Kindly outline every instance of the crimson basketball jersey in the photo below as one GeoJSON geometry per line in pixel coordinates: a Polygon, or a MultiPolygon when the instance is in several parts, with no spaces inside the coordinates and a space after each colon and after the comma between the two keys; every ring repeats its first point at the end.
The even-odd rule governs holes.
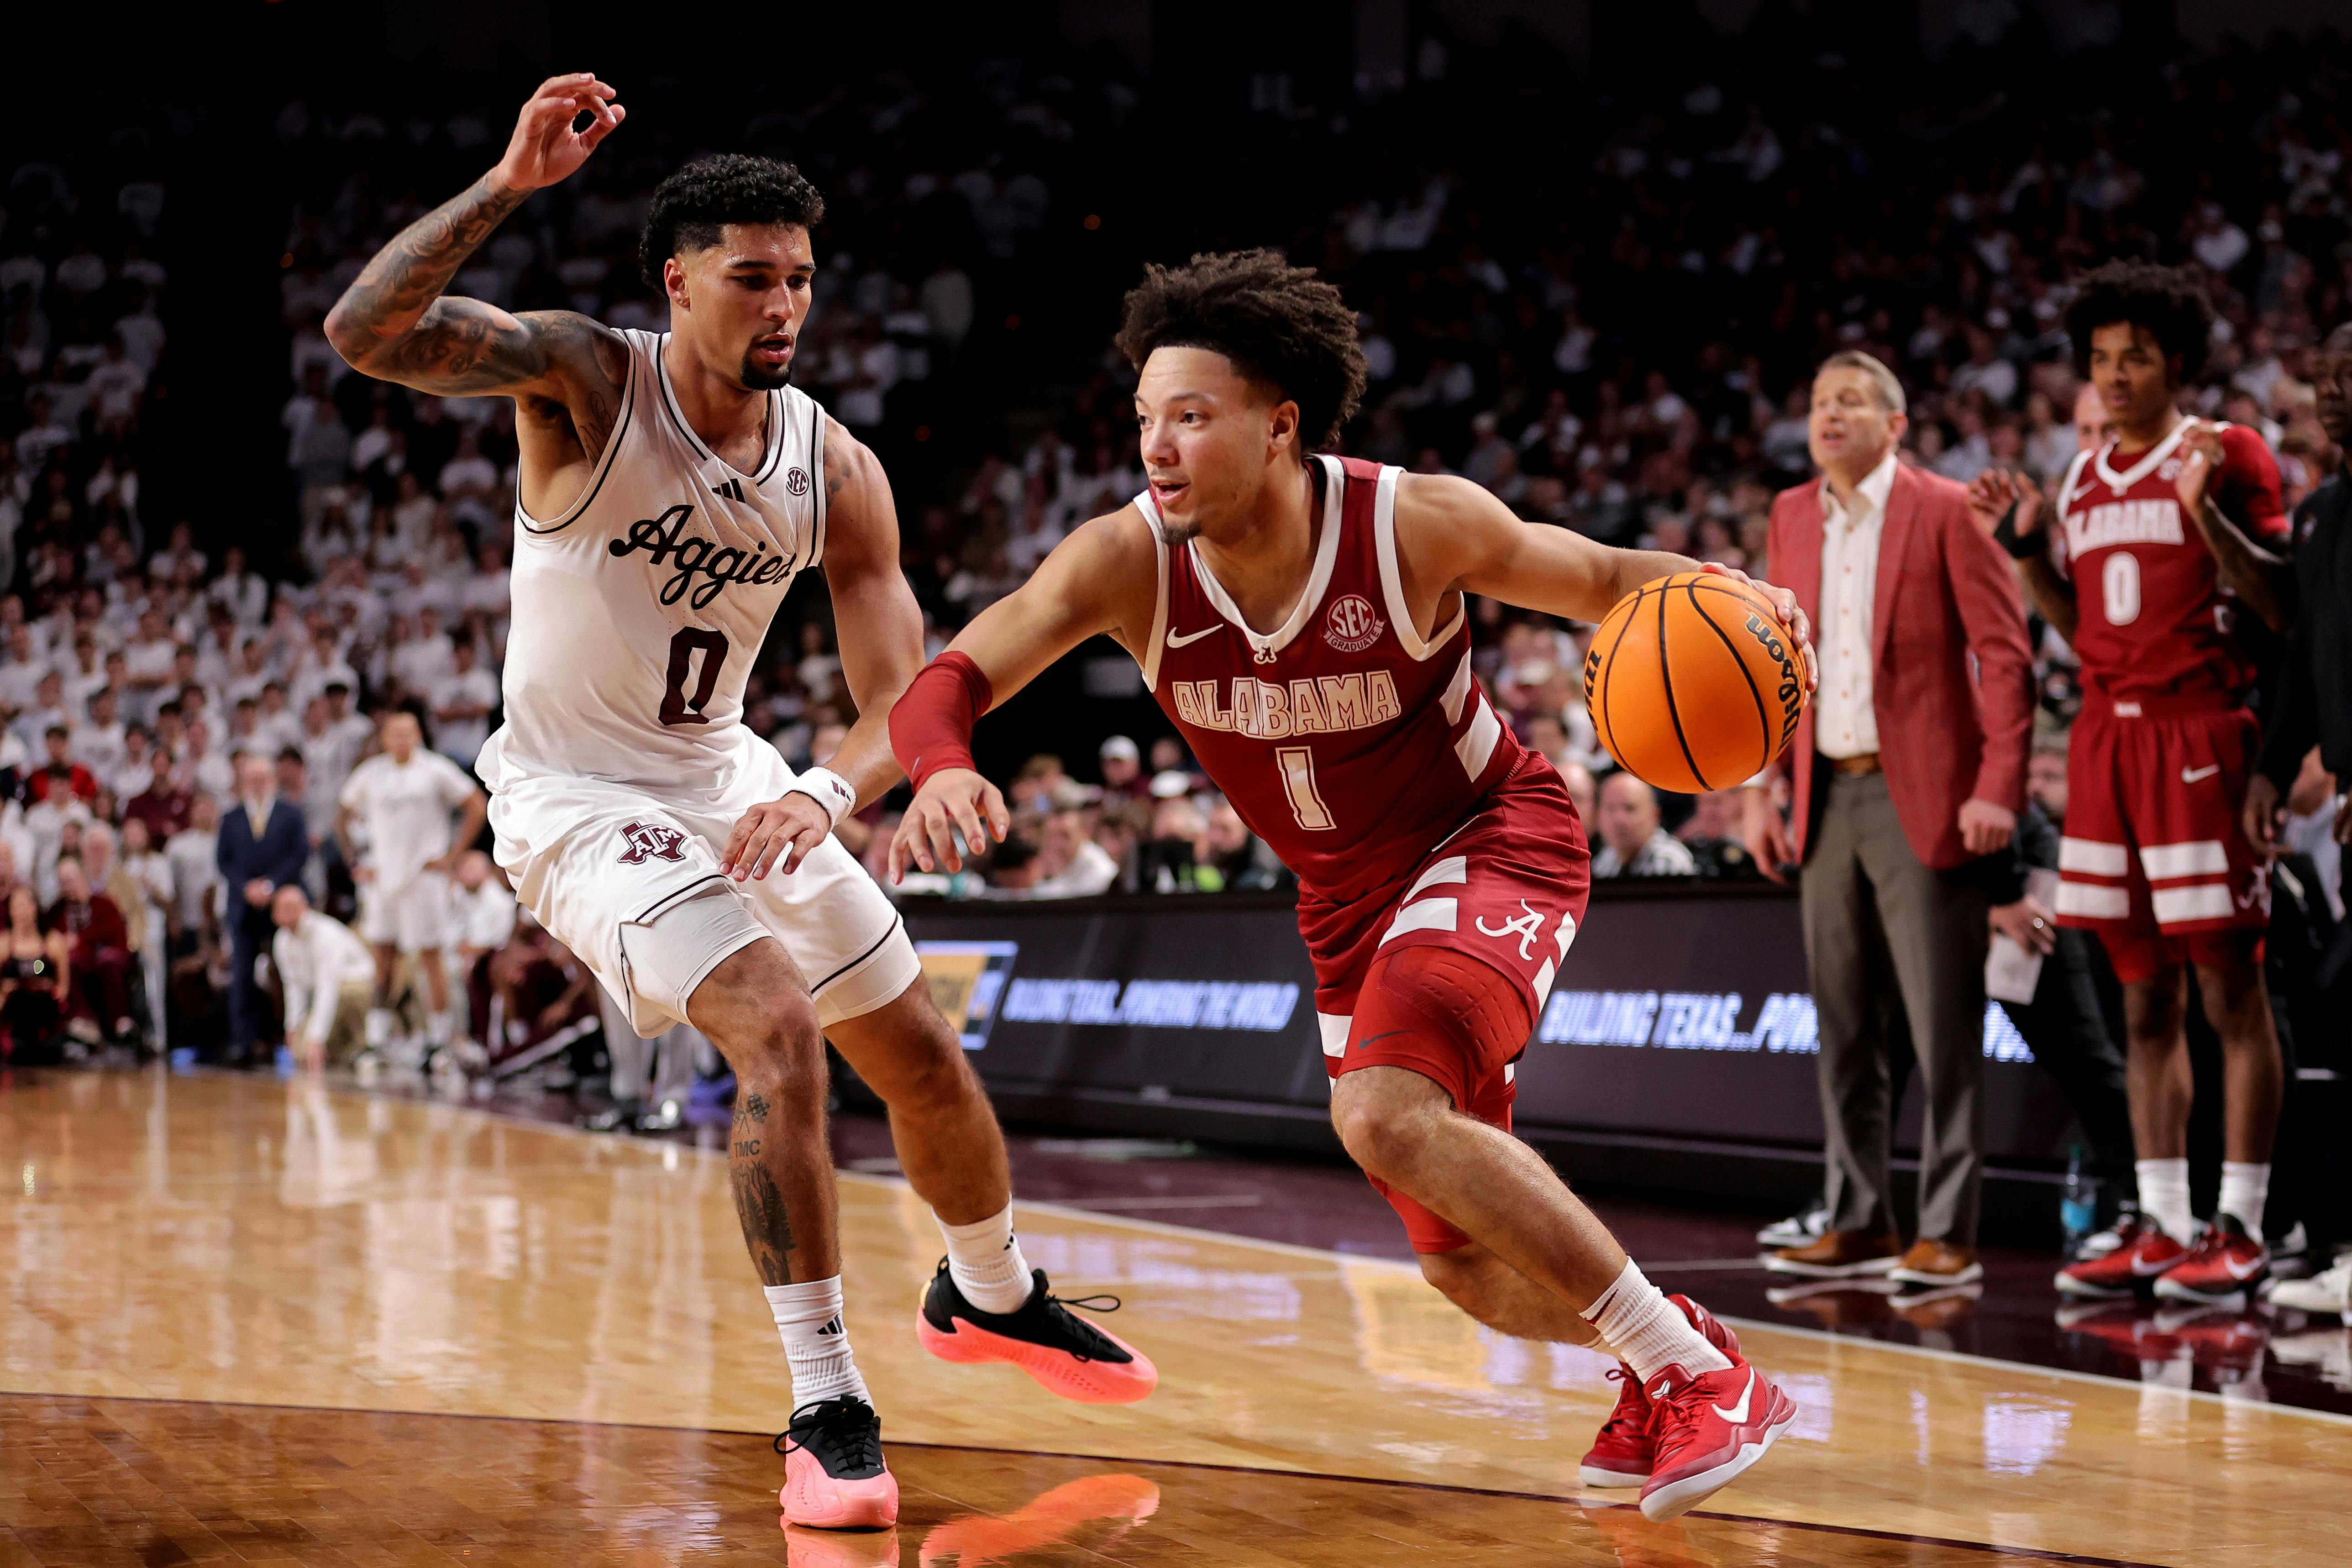
{"type": "MultiPolygon", "coordinates": [[[[2234,629],[2238,606],[2220,584],[2215,560],[2178,499],[2179,446],[2189,425],[2185,419],[2167,437],[2124,465],[2114,444],[2077,455],[2057,496],[2066,554],[2080,612],[2074,644],[2087,688],[2108,698],[2210,696],[2218,707],[2240,703],[2254,680],[2254,668],[2234,629]]],[[[2258,543],[2275,543],[2289,533],[2275,462],[2256,431],[2230,424],[2222,434],[2223,465],[2210,492],[2225,514],[2258,543]]]]}
{"type": "Polygon", "coordinates": [[[1320,533],[1307,589],[1282,626],[1265,635],[1252,630],[1193,545],[1170,546],[1148,490],[1135,503],[1160,542],[1158,610],[1142,667],[1147,685],[1245,823],[1312,892],[1337,903],[1366,895],[1408,874],[1527,755],[1473,678],[1467,616],[1461,605],[1426,643],[1418,636],[1404,600],[1397,556],[1394,502],[1402,469],[1327,455],[1317,457],[1326,486],[1320,533]]]}

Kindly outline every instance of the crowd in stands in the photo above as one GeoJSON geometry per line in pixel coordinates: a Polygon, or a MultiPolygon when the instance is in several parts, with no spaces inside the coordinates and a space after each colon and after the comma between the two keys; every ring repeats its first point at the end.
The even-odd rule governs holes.
{"type": "MultiPolygon", "coordinates": [[[[1764,520],[1774,492],[1808,476],[1804,414],[1811,366],[1836,349],[1864,348],[1901,371],[1912,396],[1906,459],[1963,481],[1996,464],[2053,476],[2076,450],[2075,385],[2058,315],[2081,268],[2117,253],[2196,263],[2221,315],[2195,407],[2258,428],[2278,455],[2290,507],[2340,460],[2314,421],[2305,358],[2352,300],[2352,148],[2345,45],[2329,35],[2301,47],[2179,55],[2155,78],[2052,62],[2038,88],[1986,110],[1965,93],[1887,114],[1827,57],[1782,74],[1722,60],[1640,100],[1489,92],[1496,62],[1425,47],[1386,98],[1266,126],[1283,151],[1224,213],[1152,232],[1132,164],[1162,92],[1106,61],[984,62],[960,82],[877,77],[688,141],[646,107],[578,179],[537,196],[476,256],[455,289],[514,308],[572,308],[620,327],[665,325],[633,257],[646,194],[669,167],[720,141],[795,159],[828,195],[814,315],[798,347],[796,380],[886,459],[898,491],[907,570],[937,650],[968,618],[1012,590],[1070,528],[1141,488],[1123,367],[1103,350],[1131,260],[1211,244],[1276,242],[1326,270],[1357,304],[1372,383],[1347,450],[1418,471],[1465,474],[1535,521],[1769,573],[1764,520]],[[1073,310],[1070,279],[1105,284],[1073,310]]],[[[351,907],[335,799],[387,708],[418,713],[436,749],[468,766],[499,717],[516,455],[509,402],[421,397],[350,371],[320,332],[322,316],[379,245],[495,158],[510,105],[419,117],[295,100],[274,121],[289,208],[281,267],[284,484],[232,517],[152,517],[142,505],[142,423],[173,318],[165,191],[108,156],[9,169],[0,222],[0,875],[12,932],[0,967],[0,1026],[45,1038],[159,1038],[164,1016],[217,1019],[226,961],[211,845],[242,754],[268,761],[276,794],[304,808],[314,904],[351,907]]],[[[915,891],[1009,897],[1278,886],[1283,875],[1170,734],[1139,733],[1073,758],[1040,753],[1007,781],[1020,830],[982,868],[915,891]]],[[[1614,770],[1582,709],[1579,674],[1590,631],[1476,601],[1477,674],[1522,736],[1569,773],[1606,876],[1749,875],[1727,800],[1663,797],[1614,770]]],[[[747,715],[795,765],[825,760],[853,714],[822,591],[795,592],[751,680],[747,715]]],[[[2069,652],[2042,636],[2045,718],[2054,733],[2074,702],[2069,652]]],[[[842,831],[876,864],[893,824],[887,801],[842,831]]]]}

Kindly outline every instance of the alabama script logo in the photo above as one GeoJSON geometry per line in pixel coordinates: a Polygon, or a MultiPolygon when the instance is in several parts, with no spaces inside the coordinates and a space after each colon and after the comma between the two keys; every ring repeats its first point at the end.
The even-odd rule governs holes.
{"type": "Polygon", "coordinates": [[[685,835],[677,830],[663,824],[633,821],[620,830],[629,848],[618,858],[621,864],[639,864],[650,856],[673,862],[685,860],[685,835]]]}
{"type": "Polygon", "coordinates": [[[1384,629],[1385,624],[1370,601],[1360,594],[1349,593],[1335,601],[1327,613],[1324,636],[1328,644],[1339,652],[1357,653],[1370,647],[1384,629]]]}

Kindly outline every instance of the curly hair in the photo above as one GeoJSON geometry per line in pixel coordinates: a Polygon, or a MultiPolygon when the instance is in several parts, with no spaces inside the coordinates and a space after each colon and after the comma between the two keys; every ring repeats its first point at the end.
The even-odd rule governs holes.
{"type": "Polygon", "coordinates": [[[2204,288],[2190,269],[2168,267],[2139,260],[2114,260],[2084,274],[2063,316],[2077,374],[2088,376],[2092,334],[2100,327],[2124,322],[2150,331],[2167,358],[2179,356],[2183,382],[2194,377],[2207,360],[2215,312],[2204,288]]]}
{"type": "Polygon", "coordinates": [[[1182,267],[1148,265],[1143,281],[1127,295],[1116,345],[1139,371],[1155,348],[1195,347],[1223,354],[1244,375],[1270,386],[1298,406],[1304,449],[1330,447],[1358,408],[1368,378],[1354,317],[1337,288],[1310,268],[1292,267],[1277,250],[1256,249],[1195,256],[1182,267]]]}
{"type": "Polygon", "coordinates": [[[640,269],[645,281],[658,292],[663,287],[664,262],[681,252],[709,248],[720,243],[720,228],[728,224],[798,225],[811,230],[823,220],[824,208],[822,196],[793,165],[757,156],[730,153],[713,156],[685,165],[660,183],[653,195],[640,238],[640,269]]]}

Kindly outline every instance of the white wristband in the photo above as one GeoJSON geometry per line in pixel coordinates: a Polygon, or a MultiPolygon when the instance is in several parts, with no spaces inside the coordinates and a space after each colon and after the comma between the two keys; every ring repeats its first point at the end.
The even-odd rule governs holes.
{"type": "Polygon", "coordinates": [[[831,823],[835,826],[856,807],[857,791],[848,781],[828,768],[819,767],[811,768],[798,775],[786,792],[801,792],[814,800],[827,811],[831,823]]]}

